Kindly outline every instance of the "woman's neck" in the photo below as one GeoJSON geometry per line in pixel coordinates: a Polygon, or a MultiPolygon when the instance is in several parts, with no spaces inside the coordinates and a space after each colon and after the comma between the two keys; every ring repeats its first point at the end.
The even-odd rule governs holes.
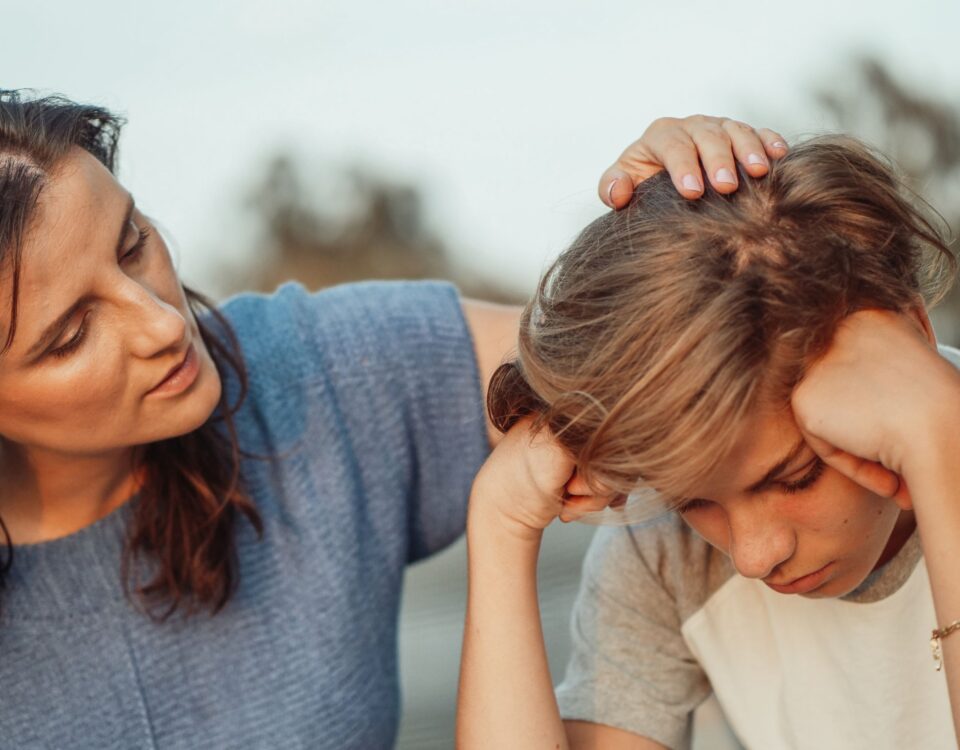
{"type": "Polygon", "coordinates": [[[140,473],[134,470],[138,457],[130,448],[94,455],[73,455],[16,445],[4,442],[0,456],[0,514],[15,545],[43,542],[72,534],[106,516],[126,502],[140,487],[140,473]]]}

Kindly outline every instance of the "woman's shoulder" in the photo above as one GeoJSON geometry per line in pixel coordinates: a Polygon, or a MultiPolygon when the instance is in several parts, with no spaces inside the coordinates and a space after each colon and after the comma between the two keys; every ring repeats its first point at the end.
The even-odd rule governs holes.
{"type": "Polygon", "coordinates": [[[340,372],[377,367],[388,369],[396,364],[396,360],[425,339],[444,334],[461,338],[469,335],[460,308],[458,292],[452,284],[438,281],[371,281],[344,284],[312,293],[296,282],[285,283],[272,293],[242,293],[224,301],[218,309],[232,327],[249,368],[274,367],[284,378],[316,374],[318,366],[323,365],[340,372]]]}

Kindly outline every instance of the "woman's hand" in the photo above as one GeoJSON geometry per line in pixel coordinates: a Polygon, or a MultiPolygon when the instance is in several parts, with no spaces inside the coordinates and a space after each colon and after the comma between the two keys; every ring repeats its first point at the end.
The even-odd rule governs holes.
{"type": "Polygon", "coordinates": [[[535,433],[531,428],[533,420],[529,418],[520,421],[509,430],[488,458],[475,479],[470,506],[478,512],[493,514],[507,528],[520,536],[538,539],[543,529],[558,517],[563,521],[572,521],[587,513],[605,508],[619,498],[600,489],[596,494],[576,472],[573,460],[546,427],[535,433]]]}
{"type": "Polygon", "coordinates": [[[938,354],[926,316],[878,310],[864,310],[851,315],[841,322],[827,353],[813,365],[792,395],[792,405],[797,424],[812,449],[829,464],[854,481],[881,496],[891,497],[905,508],[912,506],[908,488],[913,472],[918,471],[943,430],[956,430],[952,421],[944,418],[952,412],[944,406],[960,400],[960,373],[938,354]]]}
{"type": "Polygon", "coordinates": [[[749,176],[760,177],[769,171],[769,159],[784,156],[788,150],[785,139],[774,131],[763,128],[756,130],[747,124],[726,118],[695,115],[684,118],[661,118],[654,121],[637,141],[627,148],[615,163],[603,173],[599,185],[599,193],[602,201],[611,208],[622,208],[630,202],[635,185],[666,168],[680,194],[693,200],[703,194],[703,174],[700,167],[701,161],[713,188],[720,193],[730,193],[738,188],[736,162],[740,163],[749,176]]]}

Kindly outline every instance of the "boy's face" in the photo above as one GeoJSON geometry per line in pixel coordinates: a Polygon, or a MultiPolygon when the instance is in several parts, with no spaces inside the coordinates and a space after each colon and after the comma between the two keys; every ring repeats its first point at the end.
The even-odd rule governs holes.
{"type": "Polygon", "coordinates": [[[875,495],[824,464],[804,442],[790,409],[762,412],[745,422],[734,448],[708,482],[680,508],[683,520],[708,542],[729,556],[740,575],[761,579],[776,592],[820,598],[843,596],[859,586],[871,571],[894,556],[915,528],[912,512],[903,511],[891,500],[875,495]]]}

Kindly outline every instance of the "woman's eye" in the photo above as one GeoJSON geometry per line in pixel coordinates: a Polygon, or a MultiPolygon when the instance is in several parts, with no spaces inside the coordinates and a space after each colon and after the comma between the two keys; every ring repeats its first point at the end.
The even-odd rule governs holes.
{"type": "Polygon", "coordinates": [[[779,483],[781,489],[787,493],[795,493],[811,487],[819,478],[825,469],[826,465],[821,458],[817,457],[809,471],[804,476],[797,480],[792,482],[783,482],[779,483]]]}
{"type": "Polygon", "coordinates": [[[147,239],[151,232],[151,228],[146,225],[138,229],[138,239],[134,245],[121,257],[121,262],[133,260],[138,256],[145,245],[147,239]]]}
{"type": "Polygon", "coordinates": [[[58,358],[62,358],[67,356],[79,347],[85,336],[89,314],[84,316],[80,326],[72,338],[64,344],[50,351],[51,355],[58,358]]]}

